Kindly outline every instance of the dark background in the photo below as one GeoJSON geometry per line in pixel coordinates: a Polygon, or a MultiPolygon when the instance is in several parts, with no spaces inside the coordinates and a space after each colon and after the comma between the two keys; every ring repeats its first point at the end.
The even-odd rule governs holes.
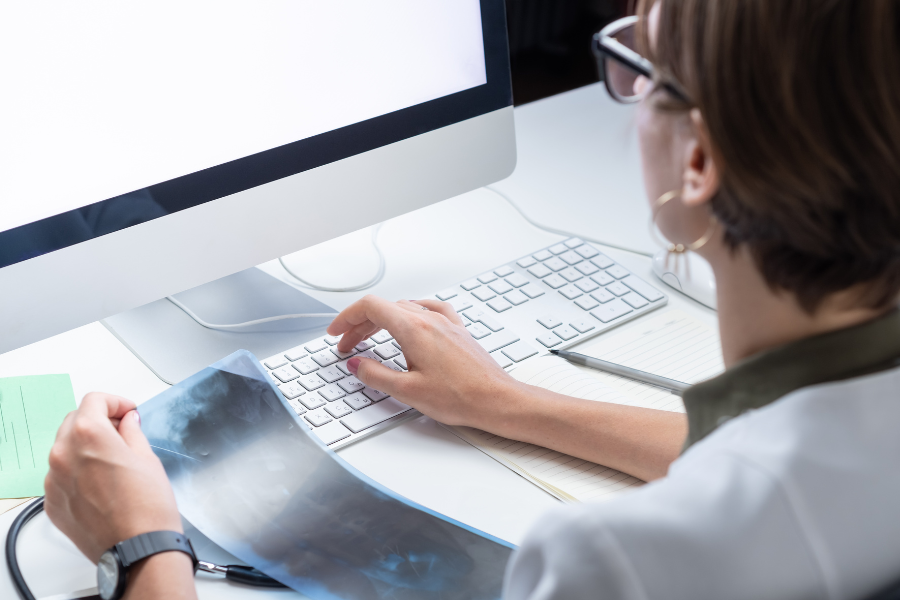
{"type": "Polygon", "coordinates": [[[520,105],[596,82],[598,78],[590,46],[592,36],[610,22],[625,15],[633,0],[506,0],[514,104],[520,105]]]}

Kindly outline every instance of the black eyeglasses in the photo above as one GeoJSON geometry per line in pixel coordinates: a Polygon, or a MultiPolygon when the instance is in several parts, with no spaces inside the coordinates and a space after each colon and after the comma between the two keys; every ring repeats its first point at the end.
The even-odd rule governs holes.
{"type": "Polygon", "coordinates": [[[638,102],[650,92],[653,86],[645,85],[639,89],[635,89],[638,79],[642,77],[663,88],[677,99],[690,105],[688,97],[676,84],[660,81],[651,62],[636,52],[636,30],[639,17],[629,16],[615,21],[593,36],[593,50],[599,74],[612,98],[621,103],[631,103],[638,102]]]}

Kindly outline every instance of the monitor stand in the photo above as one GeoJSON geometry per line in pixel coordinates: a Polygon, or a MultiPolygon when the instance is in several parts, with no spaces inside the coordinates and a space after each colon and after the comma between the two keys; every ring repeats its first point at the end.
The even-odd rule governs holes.
{"type": "MultiPolygon", "coordinates": [[[[208,329],[198,324],[180,309],[165,298],[100,321],[114,335],[163,381],[170,384],[177,383],[239,349],[249,350],[261,360],[324,334],[332,318],[312,318],[277,321],[246,332],[226,332],[208,329]]],[[[331,313],[335,310],[254,267],[173,296],[208,323],[235,324],[278,315],[302,313],[331,313]]]]}

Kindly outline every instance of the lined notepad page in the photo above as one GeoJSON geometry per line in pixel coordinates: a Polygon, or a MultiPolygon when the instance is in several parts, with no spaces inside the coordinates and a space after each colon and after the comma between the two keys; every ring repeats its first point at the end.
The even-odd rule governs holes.
{"type": "MultiPolygon", "coordinates": [[[[639,326],[602,336],[578,351],[599,358],[691,383],[716,375],[723,369],[717,332],[680,311],[674,310],[648,319],[639,326]]],[[[452,427],[452,431],[493,458],[563,501],[578,502],[608,498],[641,484],[640,480],[604,466],[541,447],[500,437],[480,430],[464,427],[452,427]]],[[[530,361],[511,373],[517,380],[559,393],[590,400],[633,405],[665,410],[684,411],[679,397],[658,388],[592,369],[576,366],[557,357],[549,356],[530,361]]]]}

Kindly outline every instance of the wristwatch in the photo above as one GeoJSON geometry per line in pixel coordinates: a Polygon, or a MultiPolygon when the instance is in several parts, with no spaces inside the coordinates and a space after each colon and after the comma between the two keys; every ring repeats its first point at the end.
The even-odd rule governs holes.
{"type": "Polygon", "coordinates": [[[170,531],[156,531],[138,535],[117,544],[103,553],[98,563],[97,578],[98,593],[102,600],[119,600],[123,595],[126,587],[128,570],[137,562],[158,553],[173,551],[183,552],[191,557],[195,573],[199,563],[189,539],[182,533],[170,531]]]}

